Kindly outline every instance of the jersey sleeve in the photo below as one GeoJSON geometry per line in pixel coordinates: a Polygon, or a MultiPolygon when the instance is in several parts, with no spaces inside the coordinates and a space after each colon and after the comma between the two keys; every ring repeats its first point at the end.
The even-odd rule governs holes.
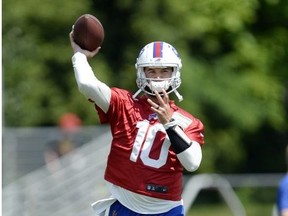
{"type": "Polygon", "coordinates": [[[172,118],[174,118],[176,120],[176,124],[180,127],[189,138],[191,141],[195,141],[199,143],[202,146],[204,143],[204,133],[205,129],[203,124],[200,120],[196,118],[192,115],[183,110],[178,107],[178,109],[177,111],[173,113],[172,118]]]}
{"type": "Polygon", "coordinates": [[[100,121],[102,124],[114,122],[117,122],[118,119],[116,119],[120,116],[124,115],[123,112],[121,115],[121,111],[122,113],[125,109],[120,108],[128,104],[132,98],[132,96],[130,92],[129,91],[117,88],[111,88],[111,94],[110,103],[107,112],[104,112],[96,103],[95,106],[99,116],[100,121]]]}
{"type": "Polygon", "coordinates": [[[187,127],[187,129],[183,131],[190,137],[190,138],[192,141],[196,141],[197,142],[202,146],[204,143],[204,127],[203,123],[199,120],[195,118],[194,117],[192,124],[191,122],[191,126],[187,127]]]}

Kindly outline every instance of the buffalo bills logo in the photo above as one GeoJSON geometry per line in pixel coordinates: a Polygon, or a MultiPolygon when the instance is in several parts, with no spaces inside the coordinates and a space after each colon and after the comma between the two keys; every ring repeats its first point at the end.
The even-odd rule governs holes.
{"type": "Polygon", "coordinates": [[[171,46],[172,50],[177,57],[180,58],[180,56],[175,48],[171,46]]]}
{"type": "Polygon", "coordinates": [[[145,49],[145,46],[140,52],[138,58],[142,55],[145,49]]]}
{"type": "Polygon", "coordinates": [[[149,115],[148,118],[149,122],[150,120],[154,120],[158,119],[158,117],[157,113],[153,113],[149,115]]]}

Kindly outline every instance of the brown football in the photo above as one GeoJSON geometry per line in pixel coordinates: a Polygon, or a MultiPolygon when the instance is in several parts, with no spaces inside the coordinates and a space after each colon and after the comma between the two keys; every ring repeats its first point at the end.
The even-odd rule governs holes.
{"type": "Polygon", "coordinates": [[[90,14],[84,14],[78,18],[74,24],[73,29],[73,37],[75,42],[83,49],[91,51],[95,50],[97,48],[102,45],[104,38],[104,29],[100,21],[94,16],[90,14]]]}

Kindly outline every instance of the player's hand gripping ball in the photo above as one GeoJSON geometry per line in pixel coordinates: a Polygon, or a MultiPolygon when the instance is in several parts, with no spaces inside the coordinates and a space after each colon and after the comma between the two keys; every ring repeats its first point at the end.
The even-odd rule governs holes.
{"type": "Polygon", "coordinates": [[[73,38],[76,43],[83,49],[90,51],[92,51],[102,45],[104,38],[104,30],[102,25],[100,21],[94,16],[90,14],[84,14],[77,19],[73,26],[73,38]]]}

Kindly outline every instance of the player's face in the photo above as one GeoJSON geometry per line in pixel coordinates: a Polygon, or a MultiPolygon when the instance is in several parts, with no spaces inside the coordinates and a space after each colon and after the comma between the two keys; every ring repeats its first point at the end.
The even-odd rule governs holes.
{"type": "Polygon", "coordinates": [[[171,78],[172,77],[172,73],[173,71],[172,67],[162,68],[156,68],[146,67],[144,70],[144,71],[146,78],[159,79],[167,78],[171,78]]]}

